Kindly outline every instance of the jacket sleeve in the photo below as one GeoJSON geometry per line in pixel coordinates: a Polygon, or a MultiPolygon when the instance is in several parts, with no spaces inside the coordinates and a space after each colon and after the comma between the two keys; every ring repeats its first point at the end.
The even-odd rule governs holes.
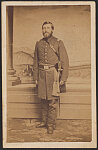
{"type": "Polygon", "coordinates": [[[60,39],[59,44],[59,55],[62,69],[63,69],[61,77],[61,80],[66,82],[67,78],[68,78],[68,74],[69,62],[68,54],[67,53],[64,45],[62,41],[60,39]]]}
{"type": "Polygon", "coordinates": [[[36,79],[38,82],[38,47],[37,49],[38,41],[35,46],[35,49],[33,63],[33,78],[36,82],[36,79]]]}

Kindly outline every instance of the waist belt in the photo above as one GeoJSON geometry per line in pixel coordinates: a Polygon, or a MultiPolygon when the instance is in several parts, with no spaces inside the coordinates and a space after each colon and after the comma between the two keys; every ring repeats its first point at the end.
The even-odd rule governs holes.
{"type": "Polygon", "coordinates": [[[42,69],[47,70],[54,67],[54,65],[39,65],[39,69],[42,69]]]}

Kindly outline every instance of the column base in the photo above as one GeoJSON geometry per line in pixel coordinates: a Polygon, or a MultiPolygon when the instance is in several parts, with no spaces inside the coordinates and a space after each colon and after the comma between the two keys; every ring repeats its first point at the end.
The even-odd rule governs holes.
{"type": "Polygon", "coordinates": [[[14,86],[20,84],[21,82],[20,78],[16,76],[8,76],[8,81],[7,82],[9,86],[14,86]]]}
{"type": "Polygon", "coordinates": [[[8,75],[14,75],[16,72],[17,71],[12,68],[10,68],[9,70],[8,68],[8,72],[7,70],[8,75]]]}
{"type": "Polygon", "coordinates": [[[21,82],[20,78],[15,75],[16,71],[13,69],[9,69],[8,72],[8,78],[7,82],[8,86],[14,86],[20,84],[21,82]]]}

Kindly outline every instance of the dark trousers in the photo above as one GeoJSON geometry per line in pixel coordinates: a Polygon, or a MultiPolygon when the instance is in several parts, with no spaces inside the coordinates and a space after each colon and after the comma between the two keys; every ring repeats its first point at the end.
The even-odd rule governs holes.
{"type": "Polygon", "coordinates": [[[48,126],[52,126],[56,124],[57,112],[57,105],[58,107],[57,103],[58,105],[58,100],[57,99],[53,100],[46,100],[42,99],[41,101],[42,113],[42,122],[43,122],[48,126]]]}

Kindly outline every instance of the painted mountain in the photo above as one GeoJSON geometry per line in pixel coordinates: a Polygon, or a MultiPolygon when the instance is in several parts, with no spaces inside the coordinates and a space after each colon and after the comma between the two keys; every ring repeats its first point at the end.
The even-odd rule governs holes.
{"type": "Polygon", "coordinates": [[[29,66],[29,68],[33,70],[33,59],[32,55],[26,52],[22,51],[17,51],[19,52],[14,53],[13,58],[13,64],[18,76],[20,76],[25,69],[26,71],[27,66],[29,66]]]}
{"type": "Polygon", "coordinates": [[[14,65],[24,65],[28,64],[33,65],[33,59],[32,55],[28,53],[23,51],[18,51],[20,52],[16,52],[14,55],[14,65]]]}

